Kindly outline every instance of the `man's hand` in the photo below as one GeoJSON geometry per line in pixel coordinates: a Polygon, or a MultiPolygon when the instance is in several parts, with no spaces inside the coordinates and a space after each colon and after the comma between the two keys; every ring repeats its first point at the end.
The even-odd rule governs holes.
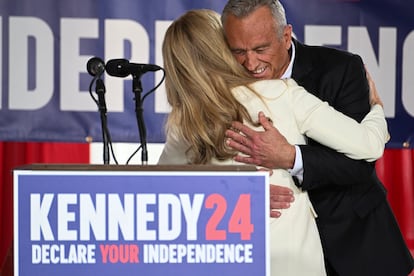
{"type": "Polygon", "coordinates": [[[288,143],[286,139],[272,124],[265,116],[263,112],[259,112],[259,121],[265,131],[255,131],[239,122],[232,122],[232,129],[226,130],[227,145],[236,150],[244,154],[245,155],[236,155],[235,160],[239,162],[261,166],[272,169],[291,169],[293,166],[295,158],[295,150],[294,146],[288,143]]]}
{"type": "Polygon", "coordinates": [[[383,103],[376,88],[375,83],[372,78],[368,71],[366,69],[366,75],[370,89],[370,105],[372,106],[376,104],[382,105],[380,106],[383,107],[383,103]]]}
{"type": "Polygon", "coordinates": [[[286,187],[274,185],[270,184],[270,217],[277,218],[281,216],[281,212],[276,209],[286,209],[290,207],[290,203],[294,201],[294,198],[292,190],[286,187]]]}
{"type": "MultiPolygon", "coordinates": [[[[235,160],[239,162],[261,166],[270,169],[277,169],[279,168],[288,169],[293,167],[295,156],[295,148],[287,142],[286,138],[279,132],[265,116],[263,112],[259,112],[259,121],[265,131],[255,131],[244,125],[239,122],[232,122],[233,129],[225,131],[228,138],[227,145],[244,154],[236,156],[235,160]],[[239,129],[239,132],[234,131],[239,129]]],[[[275,185],[270,185],[270,216],[276,218],[281,217],[281,212],[277,209],[286,209],[290,207],[290,203],[294,201],[293,191],[286,187],[275,185]]]]}

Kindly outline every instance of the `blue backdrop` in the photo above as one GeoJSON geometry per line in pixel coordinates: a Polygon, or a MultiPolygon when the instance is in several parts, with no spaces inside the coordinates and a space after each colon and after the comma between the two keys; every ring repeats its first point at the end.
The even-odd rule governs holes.
{"type": "MultiPolygon", "coordinates": [[[[106,61],[115,58],[125,58],[137,63],[153,63],[162,66],[161,46],[164,33],[170,22],[189,9],[208,8],[221,12],[226,1],[145,0],[78,0],[66,1],[44,0],[18,0],[12,1],[0,0],[1,67],[0,116],[0,140],[25,141],[57,141],[82,142],[88,137],[95,141],[101,141],[101,124],[97,107],[88,92],[91,76],[87,73],[86,64],[91,57],[97,56],[106,61]]],[[[287,16],[298,39],[309,44],[326,45],[351,51],[361,55],[375,81],[384,102],[391,138],[388,147],[399,148],[414,138],[414,37],[413,2],[401,0],[284,0],[287,16]]],[[[108,110],[108,125],[114,142],[138,142],[139,138],[136,120],[131,77],[123,79],[104,75],[108,110]]],[[[163,124],[169,109],[166,102],[164,88],[162,86],[144,100],[144,113],[148,142],[164,142],[163,124]]],[[[147,72],[141,77],[144,93],[155,87],[162,77],[162,72],[147,72]]]]}

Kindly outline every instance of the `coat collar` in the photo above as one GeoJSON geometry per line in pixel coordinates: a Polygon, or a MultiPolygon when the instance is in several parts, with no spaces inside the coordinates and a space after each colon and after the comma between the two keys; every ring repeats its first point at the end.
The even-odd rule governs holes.
{"type": "Polygon", "coordinates": [[[292,43],[296,44],[295,45],[295,58],[293,66],[292,74],[292,78],[296,80],[300,84],[304,78],[305,79],[308,74],[310,74],[314,67],[313,61],[311,57],[311,53],[308,50],[308,46],[305,45],[296,40],[297,39],[292,38],[292,43]]]}

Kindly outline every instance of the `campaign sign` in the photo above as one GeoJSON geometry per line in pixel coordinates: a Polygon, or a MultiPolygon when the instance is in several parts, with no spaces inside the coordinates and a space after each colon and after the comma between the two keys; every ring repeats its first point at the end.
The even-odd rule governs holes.
{"type": "Polygon", "coordinates": [[[268,175],[263,172],[190,172],[94,171],[48,171],[14,170],[14,245],[15,275],[74,275],[78,276],[105,275],[206,275],[269,275],[268,230],[268,175]]]}

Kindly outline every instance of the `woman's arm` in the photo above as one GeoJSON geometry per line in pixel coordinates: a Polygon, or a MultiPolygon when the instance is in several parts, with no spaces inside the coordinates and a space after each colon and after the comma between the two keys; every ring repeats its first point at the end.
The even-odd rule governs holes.
{"type": "Polygon", "coordinates": [[[381,157],[383,153],[385,145],[389,138],[384,112],[378,101],[374,101],[375,105],[372,106],[370,111],[360,123],[330,107],[327,103],[308,93],[302,87],[296,87],[292,92],[293,102],[293,106],[300,131],[307,136],[324,145],[344,154],[353,159],[365,159],[369,161],[373,161],[381,157]]]}

